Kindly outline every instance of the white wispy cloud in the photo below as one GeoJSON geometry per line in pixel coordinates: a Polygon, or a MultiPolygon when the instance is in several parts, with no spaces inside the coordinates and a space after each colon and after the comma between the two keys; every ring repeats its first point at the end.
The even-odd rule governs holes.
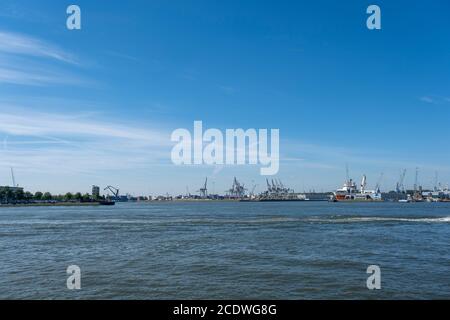
{"type": "Polygon", "coordinates": [[[15,54],[48,58],[67,63],[76,64],[77,62],[73,56],[56,46],[36,38],[21,34],[8,32],[4,31],[0,31],[0,52],[11,54],[15,54]]]}
{"type": "Polygon", "coordinates": [[[66,51],[51,43],[26,35],[4,31],[0,30],[0,84],[31,86],[66,85],[93,85],[94,83],[74,73],[73,67],[80,67],[81,63],[76,59],[74,55],[66,51]]]}
{"type": "Polygon", "coordinates": [[[434,104],[435,102],[436,101],[432,98],[428,96],[424,96],[420,98],[421,101],[427,103],[434,104]]]}
{"type": "Polygon", "coordinates": [[[54,175],[58,173],[62,176],[69,174],[98,175],[98,172],[142,169],[146,170],[156,165],[163,165],[170,162],[170,134],[163,129],[153,129],[152,124],[143,124],[139,126],[135,123],[129,123],[104,120],[104,115],[88,113],[70,114],[36,112],[29,108],[13,105],[0,105],[0,136],[3,141],[0,152],[0,167],[8,167],[13,166],[22,172],[54,175]]]}
{"type": "Polygon", "coordinates": [[[105,53],[110,56],[114,57],[131,61],[135,62],[139,62],[141,61],[137,58],[131,55],[125,54],[120,52],[112,51],[106,51],[105,53]]]}
{"type": "Polygon", "coordinates": [[[219,85],[218,88],[223,92],[230,95],[236,93],[237,91],[238,90],[234,88],[234,87],[222,85],[219,85]]]}
{"type": "Polygon", "coordinates": [[[79,76],[59,70],[51,70],[51,68],[47,68],[47,70],[37,69],[33,69],[33,67],[30,63],[28,68],[22,68],[12,65],[9,67],[2,66],[2,61],[0,61],[0,83],[18,85],[35,86],[58,85],[75,85],[79,86],[96,85],[94,81],[87,80],[79,76]]]}
{"type": "Polygon", "coordinates": [[[27,72],[10,68],[0,68],[0,83],[5,83],[21,85],[39,85],[45,83],[51,83],[54,79],[51,77],[46,75],[27,72]]]}
{"type": "Polygon", "coordinates": [[[81,119],[77,115],[71,116],[59,114],[41,113],[34,112],[26,109],[17,108],[16,112],[9,110],[0,114],[0,132],[8,135],[15,136],[50,137],[60,138],[64,137],[79,138],[105,138],[129,140],[128,143],[137,142],[144,144],[158,146],[167,144],[170,142],[168,134],[143,128],[138,128],[121,124],[104,122],[87,118],[81,119]]]}
{"type": "Polygon", "coordinates": [[[442,104],[446,104],[450,102],[450,98],[446,97],[438,96],[423,96],[419,98],[421,101],[430,104],[434,104],[438,105],[442,104]]]}

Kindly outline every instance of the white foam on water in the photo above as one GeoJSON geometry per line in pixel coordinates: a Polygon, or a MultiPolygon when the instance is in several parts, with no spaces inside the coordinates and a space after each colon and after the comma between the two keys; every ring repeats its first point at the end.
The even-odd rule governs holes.
{"type": "Polygon", "coordinates": [[[450,223],[450,216],[444,217],[423,218],[401,217],[375,217],[371,216],[363,217],[328,217],[324,218],[318,217],[307,217],[303,216],[295,217],[281,217],[264,217],[260,218],[254,217],[247,219],[244,217],[239,219],[215,218],[186,218],[182,219],[178,218],[171,219],[170,217],[159,219],[116,219],[112,218],[106,219],[66,219],[56,220],[36,219],[0,221],[0,225],[62,225],[85,224],[102,224],[106,225],[127,224],[147,224],[151,225],[160,224],[262,224],[285,223],[303,222],[318,223],[353,223],[376,222],[403,222],[426,223],[450,223]]]}
{"type": "Polygon", "coordinates": [[[343,218],[323,219],[311,219],[311,221],[326,222],[344,223],[359,222],[408,222],[429,223],[450,223],[450,217],[443,217],[427,218],[395,217],[341,217],[343,218]]]}
{"type": "Polygon", "coordinates": [[[242,223],[246,224],[287,222],[304,221],[304,219],[298,218],[281,217],[265,218],[258,219],[258,218],[247,219],[243,218],[242,219],[212,218],[182,218],[184,219],[177,218],[171,219],[169,216],[168,218],[158,219],[112,219],[75,219],[47,220],[43,219],[11,220],[0,221],[0,225],[60,225],[83,224],[106,224],[104,225],[113,224],[165,224],[202,223],[231,224],[242,223]]]}

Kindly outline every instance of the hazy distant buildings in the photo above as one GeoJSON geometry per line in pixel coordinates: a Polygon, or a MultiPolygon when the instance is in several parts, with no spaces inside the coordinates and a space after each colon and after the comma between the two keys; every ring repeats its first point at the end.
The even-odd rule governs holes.
{"type": "Polygon", "coordinates": [[[25,190],[21,187],[17,187],[5,186],[0,186],[0,192],[3,192],[10,191],[14,193],[22,192],[25,190]]]}
{"type": "Polygon", "coordinates": [[[100,187],[95,185],[93,185],[92,188],[92,195],[93,199],[98,199],[100,196],[100,187]]]}

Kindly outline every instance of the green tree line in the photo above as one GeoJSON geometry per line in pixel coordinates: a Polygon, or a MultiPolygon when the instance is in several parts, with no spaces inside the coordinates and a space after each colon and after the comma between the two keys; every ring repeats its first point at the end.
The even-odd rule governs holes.
{"type": "MultiPolygon", "coordinates": [[[[99,199],[93,199],[91,195],[87,193],[86,194],[82,194],[78,192],[74,194],[69,192],[63,195],[53,195],[49,192],[42,192],[38,191],[34,193],[29,192],[25,192],[21,189],[16,189],[16,190],[6,187],[0,189],[0,202],[3,203],[22,202],[45,201],[56,201],[61,202],[68,201],[87,202],[99,199]]],[[[104,199],[104,196],[99,198],[104,199]]]]}

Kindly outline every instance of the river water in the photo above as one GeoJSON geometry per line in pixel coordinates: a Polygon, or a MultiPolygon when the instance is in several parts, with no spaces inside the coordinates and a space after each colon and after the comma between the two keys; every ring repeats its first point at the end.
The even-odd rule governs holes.
{"type": "Polygon", "coordinates": [[[208,203],[120,203],[112,207],[48,207],[0,208],[0,299],[414,299],[450,298],[450,203],[422,203],[410,204],[388,203],[339,203],[317,202],[255,203],[212,202],[208,203]],[[81,290],[68,290],[66,286],[68,265],[78,265],[81,269],[81,290]],[[366,285],[368,265],[378,265],[381,270],[381,290],[368,290],[366,285]]]}

